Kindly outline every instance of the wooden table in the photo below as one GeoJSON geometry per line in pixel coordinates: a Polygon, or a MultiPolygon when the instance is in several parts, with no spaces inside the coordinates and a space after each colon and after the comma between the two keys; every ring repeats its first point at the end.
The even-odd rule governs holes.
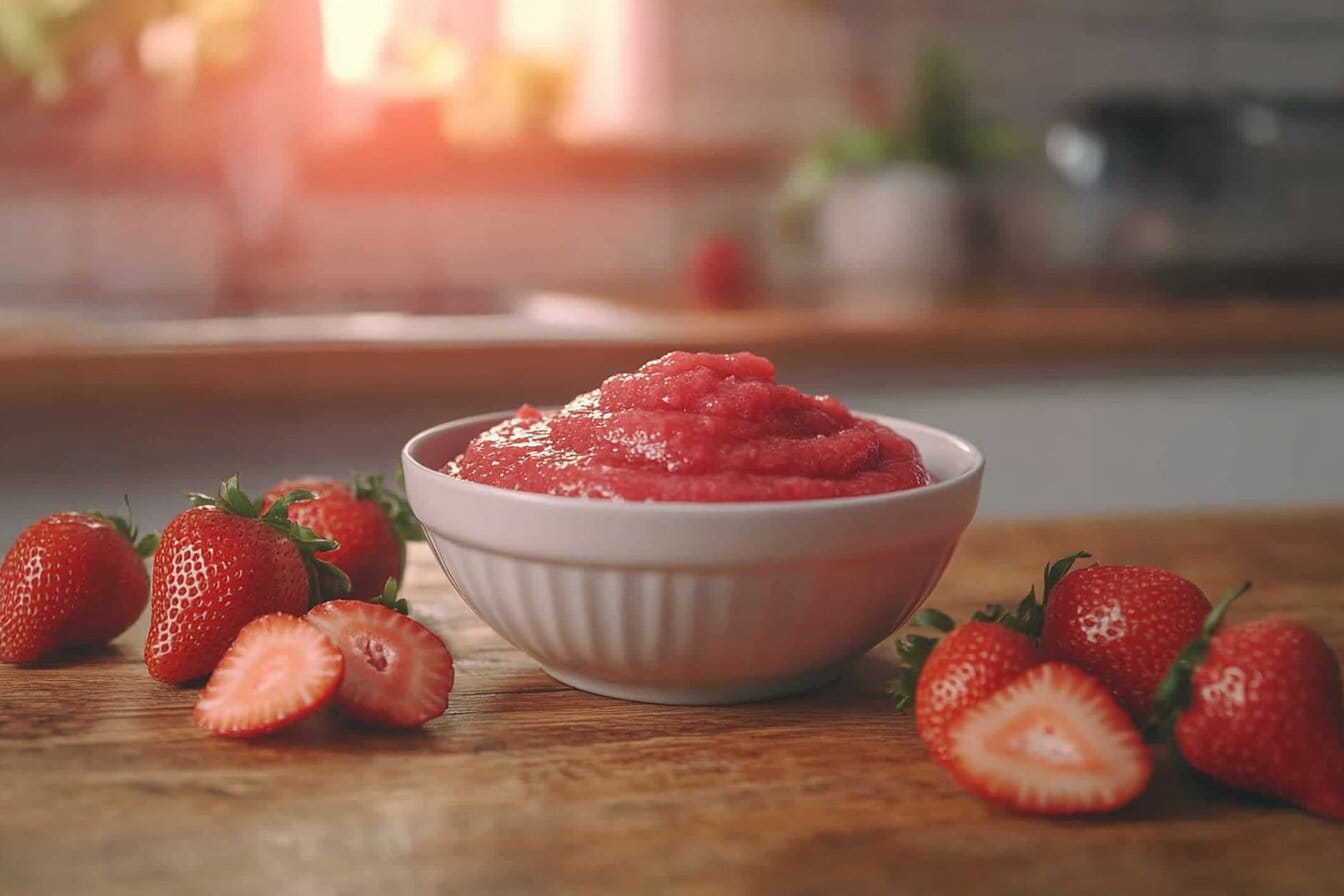
{"type": "MultiPolygon", "coordinates": [[[[1013,817],[966,796],[922,754],[910,718],[895,713],[879,691],[891,667],[883,644],[837,684],[805,697],[731,708],[683,708],[628,704],[559,686],[473,618],[422,550],[414,553],[406,591],[416,610],[446,636],[458,660],[458,684],[449,713],[420,732],[401,736],[350,732],[332,719],[255,744],[210,739],[189,722],[194,692],[151,683],[138,657],[144,624],[103,654],[32,669],[0,667],[0,893],[299,893],[544,892],[849,893],[1344,893],[1344,830],[1287,808],[1227,794],[1163,760],[1150,790],[1126,811],[1098,820],[1047,821],[1013,817]]],[[[970,532],[932,602],[953,611],[1020,595],[1045,560],[1085,546],[1106,560],[1170,565],[1217,593],[1249,576],[1258,583],[1233,616],[1287,612],[1319,628],[1337,649],[1344,639],[1344,509],[981,525],[970,532]]]]}

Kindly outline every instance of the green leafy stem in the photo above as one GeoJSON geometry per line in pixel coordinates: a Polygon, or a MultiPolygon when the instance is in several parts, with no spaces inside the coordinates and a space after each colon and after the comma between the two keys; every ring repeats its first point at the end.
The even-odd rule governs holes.
{"type": "MultiPolygon", "coordinates": [[[[986,622],[1004,626],[1035,641],[1039,639],[1044,623],[1045,606],[1051,592],[1079,560],[1091,558],[1091,553],[1079,551],[1046,565],[1043,574],[1042,591],[1038,600],[1035,584],[1011,610],[996,602],[973,614],[971,621],[986,622]]],[[[937,636],[911,633],[896,641],[897,671],[887,684],[887,692],[896,702],[898,709],[909,710],[914,706],[918,679],[925,663],[940,640],[937,636]]],[[[913,627],[931,629],[943,634],[951,633],[957,622],[945,612],[930,608],[919,611],[911,620],[913,627]]]]}
{"type": "Polygon", "coordinates": [[[409,615],[409,605],[405,599],[398,596],[399,584],[395,578],[388,578],[383,591],[381,595],[370,600],[369,602],[386,607],[402,615],[409,615]]]}
{"type": "Polygon", "coordinates": [[[423,530],[414,516],[410,506],[404,495],[387,486],[381,473],[362,477],[357,473],[352,476],[351,486],[356,498],[362,500],[372,500],[381,506],[398,537],[404,542],[424,540],[423,530]]]}
{"type": "Polygon", "coordinates": [[[1220,627],[1230,606],[1251,588],[1251,582],[1247,581],[1224,597],[1209,613],[1202,627],[1200,635],[1183,649],[1154,693],[1152,714],[1144,729],[1145,737],[1150,740],[1167,740],[1173,731],[1177,717],[1190,703],[1193,672],[1207,656],[1211,640],[1220,627]]]}
{"type": "Polygon", "coordinates": [[[296,547],[303,562],[308,577],[310,602],[314,604],[348,594],[350,590],[350,581],[344,572],[334,565],[315,556],[339,548],[338,541],[318,535],[312,530],[290,520],[288,516],[289,505],[298,501],[311,500],[315,495],[307,489],[294,489],[278,498],[267,509],[263,498],[251,499],[240,489],[238,474],[221,483],[219,492],[213,496],[200,493],[189,493],[189,499],[193,507],[214,507],[241,518],[257,520],[285,537],[296,547]]]}
{"type": "Polygon", "coordinates": [[[134,516],[128,496],[123,497],[126,508],[126,517],[103,513],[98,511],[85,511],[87,516],[101,521],[111,527],[130,542],[139,558],[145,559],[153,555],[159,543],[159,534],[155,532],[140,533],[134,521],[134,516]]]}

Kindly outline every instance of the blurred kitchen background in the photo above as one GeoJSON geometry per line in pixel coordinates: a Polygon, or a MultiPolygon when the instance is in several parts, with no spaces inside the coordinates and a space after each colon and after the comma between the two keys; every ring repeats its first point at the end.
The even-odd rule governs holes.
{"type": "Polygon", "coordinates": [[[236,471],[257,491],[286,474],[393,469],[400,444],[418,429],[465,413],[561,400],[671,348],[759,351],[776,359],[783,379],[867,409],[946,426],[978,443],[990,458],[983,513],[1002,517],[1344,501],[1344,5],[1335,0],[945,0],[0,0],[0,542],[33,518],[64,507],[115,506],[127,492],[146,522],[159,524],[193,491],[236,471]]]}

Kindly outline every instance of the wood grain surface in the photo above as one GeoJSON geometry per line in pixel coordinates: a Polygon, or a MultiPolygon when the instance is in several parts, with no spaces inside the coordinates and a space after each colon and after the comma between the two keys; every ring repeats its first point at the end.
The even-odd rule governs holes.
{"type": "MultiPolygon", "coordinates": [[[[154,684],[139,659],[144,622],[106,651],[29,668],[0,667],[0,893],[243,893],[247,894],[641,892],[737,893],[1270,894],[1344,892],[1344,829],[1277,805],[1229,794],[1162,759],[1151,789],[1127,810],[1098,820],[1036,820],[1009,815],[971,799],[923,755],[910,719],[895,712],[880,690],[889,670],[890,643],[878,647],[838,683],[808,696],[739,707],[685,708],[631,704],[561,687],[477,621],[457,598],[424,550],[414,551],[406,591],[417,613],[446,637],[457,659],[458,683],[449,711],[422,731],[401,736],[352,731],[330,717],[262,742],[214,740],[191,726],[193,691],[154,684]]],[[[1291,614],[1319,628],[1338,650],[1344,643],[1344,509],[984,525],[973,527],[930,603],[960,613],[987,600],[1020,597],[1045,560],[1086,546],[1104,560],[1171,565],[1216,594],[1250,576],[1257,584],[1233,619],[1270,611],[1291,614]]]]}

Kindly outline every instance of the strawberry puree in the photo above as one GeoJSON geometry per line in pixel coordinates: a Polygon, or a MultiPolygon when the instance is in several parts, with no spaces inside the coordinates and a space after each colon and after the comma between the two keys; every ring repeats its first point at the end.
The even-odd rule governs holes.
{"type": "Polygon", "coordinates": [[[548,416],[525,404],[514,417],[481,434],[442,472],[475,482],[517,490],[567,496],[646,501],[724,502],[812,499],[884,493],[927,485],[931,480],[913,443],[882,425],[855,417],[835,398],[811,396],[774,381],[774,364],[751,353],[720,355],[675,352],[643,365],[637,372],[612,376],[598,389],[580,396],[548,416]]]}

